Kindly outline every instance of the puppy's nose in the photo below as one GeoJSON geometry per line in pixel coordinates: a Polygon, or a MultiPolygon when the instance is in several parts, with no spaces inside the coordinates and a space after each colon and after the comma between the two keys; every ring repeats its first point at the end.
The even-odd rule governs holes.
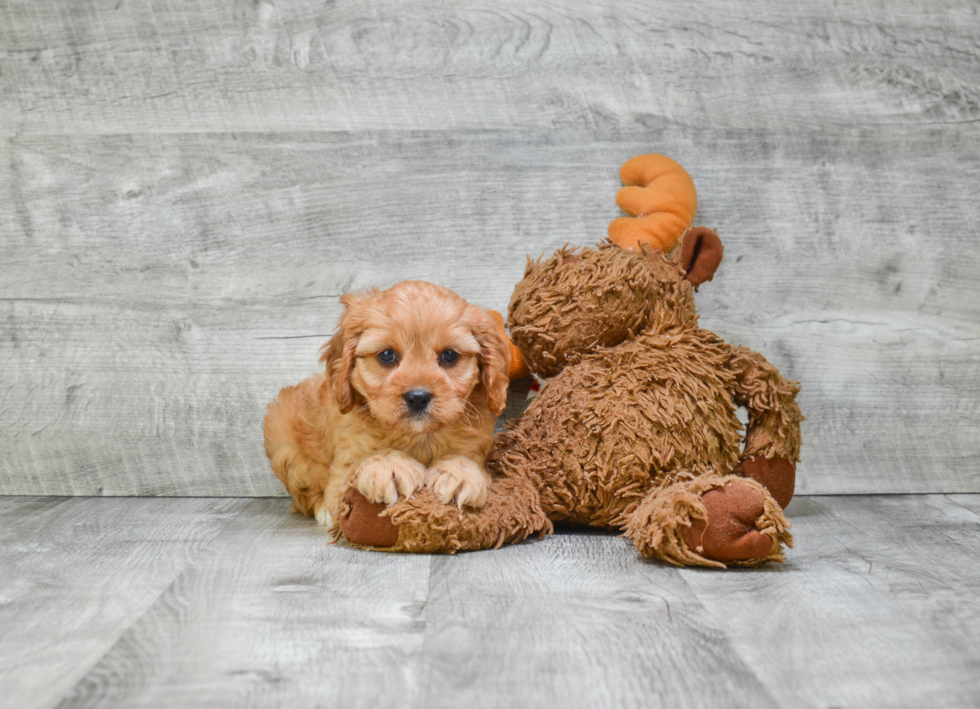
{"type": "Polygon", "coordinates": [[[403,397],[409,410],[416,413],[421,413],[428,407],[433,397],[430,391],[423,389],[414,389],[405,393],[403,397]]]}

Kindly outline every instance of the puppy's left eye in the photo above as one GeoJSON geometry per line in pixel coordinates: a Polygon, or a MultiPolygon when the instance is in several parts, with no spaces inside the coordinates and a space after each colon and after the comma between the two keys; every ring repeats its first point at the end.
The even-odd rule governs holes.
{"type": "Polygon", "coordinates": [[[393,349],[386,349],[378,354],[377,358],[382,365],[389,367],[397,363],[397,355],[393,349]]]}
{"type": "Polygon", "coordinates": [[[453,364],[458,358],[458,353],[450,349],[446,349],[439,354],[439,360],[440,364],[449,365],[453,364]]]}

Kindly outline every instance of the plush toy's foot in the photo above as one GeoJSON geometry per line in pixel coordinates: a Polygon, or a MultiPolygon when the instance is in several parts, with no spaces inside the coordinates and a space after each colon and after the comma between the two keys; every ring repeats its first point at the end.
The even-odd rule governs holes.
{"type": "Polygon", "coordinates": [[[380,516],[387,509],[385,504],[372,502],[355,489],[350,489],[344,497],[345,509],[340,515],[339,524],[341,532],[346,539],[353,544],[360,546],[384,548],[394,546],[398,543],[399,529],[391,520],[389,516],[380,516]]]}
{"type": "Polygon", "coordinates": [[[795,489],[795,480],[796,464],[788,460],[780,458],[766,458],[762,456],[753,456],[742,461],[739,472],[745,477],[757,481],[765,487],[780,506],[785,509],[793,497],[795,489]]]}
{"type": "Polygon", "coordinates": [[[410,552],[449,552],[492,548],[522,540],[534,533],[550,533],[552,525],[541,509],[536,491],[529,481],[506,478],[496,478],[490,485],[486,504],[478,510],[468,509],[461,510],[455,506],[441,503],[429,488],[425,488],[387,508],[382,504],[371,503],[356,490],[349,491],[344,498],[346,510],[341,514],[339,522],[341,533],[352,544],[379,550],[410,552]]]}
{"type": "Polygon", "coordinates": [[[643,500],[627,521],[626,533],[641,554],[669,561],[679,565],[697,565],[723,567],[727,564],[754,565],[769,561],[783,561],[782,545],[792,546],[789,524],[777,503],[763,486],[755,481],[729,476],[722,478],[701,478],[676,484],[654,492],[643,500]]]}
{"type": "Polygon", "coordinates": [[[721,488],[710,490],[701,497],[707,517],[693,519],[691,525],[682,529],[682,535],[687,546],[706,558],[722,562],[746,561],[765,558],[778,549],[779,542],[774,537],[759,530],[755,522],[765,514],[765,500],[762,493],[753,487],[736,482],[729,482],[721,488]]]}

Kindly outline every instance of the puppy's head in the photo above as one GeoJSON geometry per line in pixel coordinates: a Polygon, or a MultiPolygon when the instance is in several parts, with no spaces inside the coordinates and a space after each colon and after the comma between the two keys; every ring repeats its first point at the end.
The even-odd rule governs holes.
{"type": "Polygon", "coordinates": [[[346,309],[335,335],[325,347],[321,360],[326,362],[340,411],[346,413],[360,405],[385,426],[407,432],[431,432],[464,418],[489,412],[497,416],[505,409],[510,352],[505,340],[500,336],[488,311],[472,305],[445,288],[422,282],[406,281],[384,291],[373,290],[361,295],[348,294],[340,298],[346,309]]]}

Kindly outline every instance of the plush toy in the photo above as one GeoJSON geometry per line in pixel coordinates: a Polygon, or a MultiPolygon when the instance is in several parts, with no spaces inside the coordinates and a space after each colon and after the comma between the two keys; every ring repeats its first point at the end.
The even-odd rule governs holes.
{"type": "Polygon", "coordinates": [[[783,545],[792,546],[783,509],[793,495],[802,416],[794,399],[799,389],[756,352],[727,344],[710,331],[699,328],[693,296],[695,286],[711,279],[722,258],[722,243],[714,231],[701,227],[689,231],[673,255],[649,248],[640,237],[628,250],[607,241],[594,249],[561,249],[545,262],[530,262],[509,303],[509,324],[512,339],[530,370],[548,381],[523,415],[496,439],[486,464],[494,478],[486,505],[477,510],[441,505],[426,489],[387,508],[372,504],[352,489],[339,527],[352,544],[393,551],[442,552],[495,547],[552,531],[554,522],[564,521],[620,530],[643,555],[683,565],[721,566],[783,560],[783,545]],[[738,406],[747,408],[749,423],[745,437],[736,413],[738,406]]]}

